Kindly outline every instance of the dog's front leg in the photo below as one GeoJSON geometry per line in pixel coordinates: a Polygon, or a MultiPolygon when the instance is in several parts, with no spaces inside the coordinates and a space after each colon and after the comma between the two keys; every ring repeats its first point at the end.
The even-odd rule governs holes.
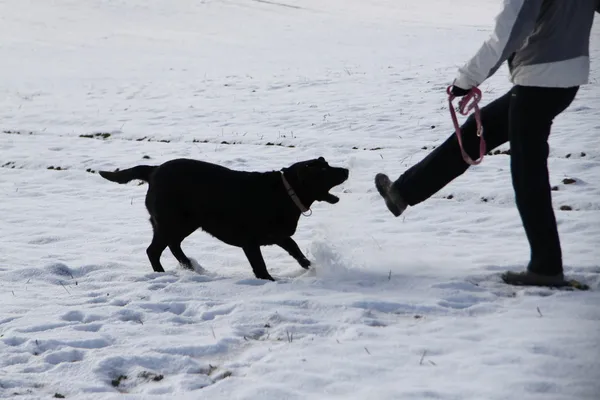
{"type": "Polygon", "coordinates": [[[287,237],[276,242],[276,244],[289,253],[293,258],[297,260],[301,267],[307,270],[311,263],[302,252],[295,241],[291,237],[287,237]]]}
{"type": "Polygon", "coordinates": [[[268,272],[266,266],[265,262],[260,249],[259,245],[250,245],[242,247],[246,256],[252,267],[253,271],[255,275],[258,279],[264,279],[274,281],[274,280],[268,272]]]}

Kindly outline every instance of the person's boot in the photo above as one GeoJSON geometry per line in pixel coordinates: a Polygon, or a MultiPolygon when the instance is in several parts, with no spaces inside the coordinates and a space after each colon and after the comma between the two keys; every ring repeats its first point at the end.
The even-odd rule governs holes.
{"type": "Polygon", "coordinates": [[[526,286],[535,286],[558,287],[570,286],[570,282],[565,280],[563,273],[561,273],[554,275],[544,275],[527,270],[522,272],[518,272],[506,271],[501,277],[504,282],[511,285],[526,286]]]}
{"type": "Polygon", "coordinates": [[[393,215],[397,217],[401,215],[407,207],[408,205],[402,198],[392,185],[392,183],[388,176],[382,173],[378,173],[375,177],[375,185],[379,193],[383,198],[387,207],[393,215]]]}

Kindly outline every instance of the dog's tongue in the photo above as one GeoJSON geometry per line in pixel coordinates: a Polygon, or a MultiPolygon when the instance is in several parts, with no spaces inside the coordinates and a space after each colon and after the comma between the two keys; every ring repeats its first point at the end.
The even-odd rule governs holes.
{"type": "Polygon", "coordinates": [[[329,193],[327,193],[323,200],[323,201],[327,202],[331,204],[336,204],[338,201],[339,203],[339,198],[336,196],[329,193]]]}

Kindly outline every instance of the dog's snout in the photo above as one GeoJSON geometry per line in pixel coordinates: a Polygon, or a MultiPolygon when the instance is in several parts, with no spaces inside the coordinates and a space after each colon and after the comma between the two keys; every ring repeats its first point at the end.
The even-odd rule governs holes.
{"type": "Polygon", "coordinates": [[[337,168],[337,172],[339,177],[344,181],[348,179],[349,175],[349,170],[345,168],[337,168]]]}

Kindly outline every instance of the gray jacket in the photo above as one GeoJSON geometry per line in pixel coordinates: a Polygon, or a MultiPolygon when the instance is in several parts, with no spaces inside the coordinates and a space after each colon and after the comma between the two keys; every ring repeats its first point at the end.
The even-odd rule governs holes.
{"type": "Polygon", "coordinates": [[[511,82],[517,85],[547,87],[572,87],[588,83],[590,65],[589,54],[589,42],[595,11],[600,12],[600,0],[504,0],[503,9],[497,17],[493,34],[484,43],[473,58],[460,68],[453,85],[466,89],[479,85],[497,71],[504,61],[508,61],[511,82]]]}

